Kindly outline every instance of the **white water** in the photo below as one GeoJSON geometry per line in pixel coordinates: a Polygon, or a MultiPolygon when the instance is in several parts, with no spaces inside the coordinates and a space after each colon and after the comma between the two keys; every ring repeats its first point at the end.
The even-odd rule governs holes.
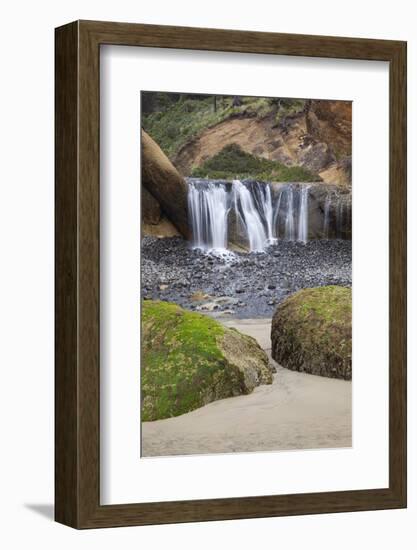
{"type": "Polygon", "coordinates": [[[247,187],[239,180],[233,180],[233,199],[236,216],[240,221],[245,229],[249,242],[249,247],[250,251],[263,251],[267,240],[267,236],[260,216],[256,207],[251,193],[247,187]]]}
{"type": "Polygon", "coordinates": [[[291,186],[286,190],[287,198],[287,209],[285,221],[285,240],[295,240],[296,236],[295,231],[294,208],[294,194],[293,187],[291,186]]]}
{"type": "Polygon", "coordinates": [[[281,202],[283,194],[282,188],[279,192],[277,203],[274,213],[273,218],[274,237],[279,240],[279,224],[280,220],[279,215],[280,214],[281,202]]]}
{"type": "Polygon", "coordinates": [[[300,204],[299,208],[298,229],[298,241],[306,243],[308,239],[308,200],[309,190],[308,186],[303,186],[300,193],[300,204]]]}
{"type": "Polygon", "coordinates": [[[273,243],[275,241],[274,226],[273,220],[274,216],[273,206],[272,201],[271,190],[269,185],[264,185],[263,188],[265,191],[265,199],[263,203],[263,212],[266,223],[267,233],[267,238],[269,243],[273,243]]]}
{"type": "Polygon", "coordinates": [[[204,188],[198,188],[190,182],[189,187],[188,200],[193,236],[194,246],[205,250],[216,249],[227,249],[227,216],[228,212],[227,201],[227,193],[225,187],[211,183],[207,183],[204,188]]]}
{"type": "Polygon", "coordinates": [[[207,251],[226,251],[228,243],[228,221],[229,212],[233,211],[244,236],[247,240],[249,251],[263,251],[265,247],[279,239],[280,226],[286,240],[307,242],[308,238],[309,222],[308,214],[309,206],[309,186],[302,186],[298,187],[290,184],[280,189],[278,195],[274,196],[270,185],[254,181],[243,183],[239,180],[234,180],[229,190],[224,183],[213,181],[189,181],[189,191],[188,195],[189,215],[193,238],[193,246],[207,251]]]}

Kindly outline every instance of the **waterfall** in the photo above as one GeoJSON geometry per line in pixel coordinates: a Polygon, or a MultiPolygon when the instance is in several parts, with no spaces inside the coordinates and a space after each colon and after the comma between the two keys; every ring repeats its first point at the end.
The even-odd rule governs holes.
{"type": "Polygon", "coordinates": [[[279,239],[279,225],[280,219],[279,217],[281,205],[281,200],[283,195],[283,191],[282,188],[279,192],[277,203],[273,217],[273,227],[275,240],[279,239]]]}
{"type": "MultiPolygon", "coordinates": [[[[223,181],[188,179],[188,201],[189,219],[194,247],[206,250],[219,249],[223,250],[227,248],[229,235],[229,224],[237,224],[239,235],[243,243],[247,244],[250,251],[259,252],[282,236],[285,240],[307,242],[309,233],[309,208],[310,194],[309,185],[284,184],[276,192],[271,184],[249,180],[235,180],[231,183],[223,181]]],[[[326,198],[324,233],[328,235],[330,222],[329,218],[330,204],[326,198]]],[[[230,230],[234,231],[234,225],[230,225],[230,230]]]]}
{"type": "Polygon", "coordinates": [[[250,251],[261,251],[264,249],[267,239],[267,234],[256,206],[252,195],[248,188],[239,180],[233,180],[233,199],[236,216],[241,222],[246,232],[249,242],[249,247],[250,251]]]}
{"type": "Polygon", "coordinates": [[[289,186],[286,191],[287,199],[287,208],[285,220],[285,240],[295,240],[296,237],[295,232],[294,209],[294,194],[293,187],[289,186]]]}
{"type": "Polygon", "coordinates": [[[206,183],[203,187],[199,187],[190,181],[189,185],[188,202],[193,239],[193,246],[197,248],[206,249],[227,249],[227,220],[228,208],[227,193],[224,185],[218,185],[214,183],[206,183]]]}
{"type": "Polygon", "coordinates": [[[268,243],[272,243],[275,241],[274,220],[274,212],[271,191],[270,185],[255,181],[250,184],[250,188],[246,187],[253,198],[254,204],[265,230],[268,243]]]}
{"type": "Polygon", "coordinates": [[[308,239],[308,198],[309,190],[308,186],[303,186],[300,193],[301,197],[300,198],[299,214],[298,223],[298,241],[306,243],[308,239]]]}
{"type": "Polygon", "coordinates": [[[331,201],[331,197],[329,193],[326,197],[325,201],[324,216],[323,235],[325,239],[328,239],[329,237],[330,214],[331,201]]]}
{"type": "Polygon", "coordinates": [[[271,243],[275,241],[275,237],[273,224],[273,220],[274,214],[272,201],[271,190],[269,185],[264,185],[263,187],[265,195],[265,199],[263,203],[263,212],[266,223],[267,235],[268,242],[271,243]]]}
{"type": "Polygon", "coordinates": [[[343,232],[344,212],[344,206],[343,201],[340,197],[339,199],[337,211],[337,218],[336,222],[337,228],[337,237],[339,238],[343,238],[343,232]]]}

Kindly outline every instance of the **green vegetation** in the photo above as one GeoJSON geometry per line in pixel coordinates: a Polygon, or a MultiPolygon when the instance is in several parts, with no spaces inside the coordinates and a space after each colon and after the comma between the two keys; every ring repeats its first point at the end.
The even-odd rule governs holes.
{"type": "Polygon", "coordinates": [[[257,117],[261,118],[272,114],[274,116],[279,112],[292,112],[297,107],[287,105],[288,102],[299,104],[300,100],[280,100],[282,105],[275,99],[240,96],[236,99],[232,96],[213,96],[186,94],[176,94],[145,92],[142,96],[142,125],[144,129],[160,146],[169,158],[173,158],[182,145],[205,129],[221,122],[226,119],[238,116],[247,117],[257,117]]]}
{"type": "Polygon", "coordinates": [[[288,167],[281,163],[254,156],[244,151],[236,144],[230,144],[225,147],[216,155],[192,171],[192,176],[197,177],[207,177],[213,179],[238,179],[251,178],[269,181],[292,182],[305,182],[320,181],[320,177],[317,175],[300,166],[296,166],[288,167]]]}
{"type": "Polygon", "coordinates": [[[216,321],[204,315],[187,311],[172,303],[145,300],[142,309],[142,367],[141,386],[142,420],[147,421],[176,416],[202,406],[214,400],[250,392],[259,383],[270,383],[272,379],[268,367],[267,357],[254,340],[235,331],[226,328],[216,321]]]}
{"type": "Polygon", "coordinates": [[[288,116],[294,115],[301,112],[305,107],[306,101],[301,99],[280,99],[275,101],[279,102],[275,117],[276,123],[279,124],[288,116]]]}
{"type": "Polygon", "coordinates": [[[282,366],[295,370],[336,378],[351,379],[351,355],[352,351],[351,332],[352,298],[351,289],[338,286],[321,287],[304,289],[291,296],[278,307],[274,315],[271,334],[272,344],[272,355],[282,366]]]}

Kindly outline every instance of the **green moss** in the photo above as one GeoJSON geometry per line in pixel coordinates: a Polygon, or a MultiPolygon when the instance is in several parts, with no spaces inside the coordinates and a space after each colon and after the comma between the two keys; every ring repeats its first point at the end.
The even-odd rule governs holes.
{"type": "Polygon", "coordinates": [[[350,322],[351,314],[351,292],[349,288],[337,286],[328,286],[302,290],[288,299],[288,303],[294,310],[299,312],[301,317],[305,319],[311,319],[317,317],[322,321],[322,330],[326,330],[329,325],[341,323],[350,322]]]}
{"type": "Polygon", "coordinates": [[[207,404],[215,400],[251,392],[260,383],[272,383],[272,377],[267,356],[254,339],[225,327],[213,319],[197,313],[187,311],[172,303],[147,300],[142,303],[142,338],[141,395],[142,420],[146,421],[177,416],[207,404]]]}
{"type": "Polygon", "coordinates": [[[244,151],[236,144],[231,144],[224,147],[220,152],[192,171],[192,176],[197,177],[208,177],[212,179],[240,179],[251,178],[269,181],[292,182],[305,182],[320,181],[320,177],[300,166],[295,166],[289,167],[277,162],[252,155],[244,151]]]}
{"type": "Polygon", "coordinates": [[[298,370],[320,375],[347,379],[351,379],[351,327],[352,305],[351,289],[338,286],[328,286],[315,288],[304,289],[291,296],[278,307],[273,319],[271,336],[272,342],[272,355],[281,365],[294,370],[298,370]]]}
{"type": "MultiPolygon", "coordinates": [[[[201,314],[186,311],[173,303],[145,300],[142,305],[142,357],[141,382],[142,420],[147,421],[176,416],[197,408],[215,400],[252,391],[253,386],[248,386],[247,375],[245,371],[246,365],[241,365],[238,361],[234,363],[222,349],[222,343],[226,332],[232,332],[214,320],[201,314]]],[[[251,374],[257,370],[253,367],[260,363],[260,368],[265,369],[266,357],[255,341],[248,342],[242,339],[242,345],[251,347],[246,353],[251,361],[251,374]]],[[[239,333],[237,338],[244,338],[239,333]]],[[[261,381],[261,376],[256,385],[261,381]]]]}

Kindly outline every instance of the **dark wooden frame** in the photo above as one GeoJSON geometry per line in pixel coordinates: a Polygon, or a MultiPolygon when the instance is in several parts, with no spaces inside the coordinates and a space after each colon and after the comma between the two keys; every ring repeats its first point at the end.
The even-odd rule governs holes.
{"type": "Polygon", "coordinates": [[[103,22],[77,21],[56,29],[56,292],[56,405],[55,520],[76,528],[90,528],[338,512],[406,507],[406,42],[191,28],[103,22]],[[117,505],[100,505],[99,494],[99,179],[99,52],[101,44],[107,44],[331,58],[389,61],[390,83],[390,141],[389,318],[389,488],[319,493],[117,505]]]}

